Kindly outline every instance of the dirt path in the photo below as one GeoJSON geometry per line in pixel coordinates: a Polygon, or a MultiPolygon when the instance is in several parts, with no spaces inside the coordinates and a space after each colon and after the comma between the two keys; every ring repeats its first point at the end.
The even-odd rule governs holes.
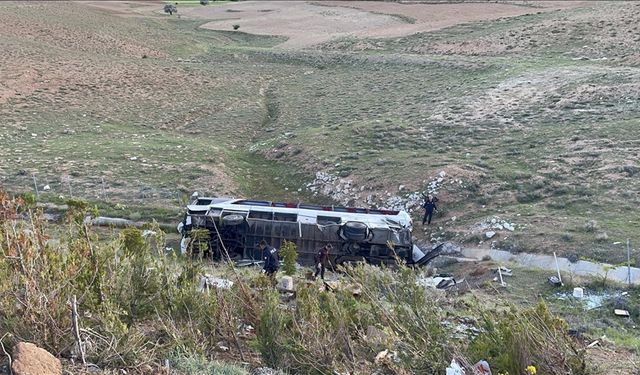
{"type": "Polygon", "coordinates": [[[181,16],[212,21],[201,26],[206,29],[231,31],[234,25],[238,25],[240,31],[256,34],[284,36],[290,38],[278,47],[289,49],[305,48],[337,38],[347,36],[380,38],[405,36],[420,32],[430,31],[465,23],[584,6],[588,2],[528,2],[529,5],[497,3],[481,4],[472,3],[464,4],[406,4],[366,1],[288,2],[290,1],[249,1],[245,2],[225,4],[221,6],[193,7],[181,9],[181,16]]]}

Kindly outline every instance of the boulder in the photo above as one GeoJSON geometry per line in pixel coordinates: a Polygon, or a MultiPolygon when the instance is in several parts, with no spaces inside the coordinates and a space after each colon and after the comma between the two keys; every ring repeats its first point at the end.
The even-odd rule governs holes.
{"type": "Polygon", "coordinates": [[[47,351],[31,343],[20,342],[13,348],[13,355],[12,370],[14,375],[62,375],[62,368],[60,360],[55,357],[47,351]]]}
{"type": "Polygon", "coordinates": [[[277,288],[285,291],[294,291],[294,285],[293,278],[290,276],[283,276],[277,288]]]}
{"type": "Polygon", "coordinates": [[[496,234],[497,233],[493,231],[489,231],[485,233],[486,238],[490,239],[491,238],[495,236],[496,234]]]}

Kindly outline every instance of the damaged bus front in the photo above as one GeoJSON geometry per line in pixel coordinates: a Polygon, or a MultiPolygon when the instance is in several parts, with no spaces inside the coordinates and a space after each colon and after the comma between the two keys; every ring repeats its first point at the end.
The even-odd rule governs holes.
{"type": "Polygon", "coordinates": [[[407,212],[349,207],[323,206],[298,203],[286,203],[255,200],[216,198],[197,198],[189,205],[183,221],[178,228],[182,235],[181,247],[183,252],[201,252],[206,256],[219,261],[227,251],[231,259],[257,261],[263,258],[257,243],[263,239],[278,249],[285,241],[293,242],[297,247],[299,263],[307,265],[312,264],[314,256],[320,248],[329,243],[333,248],[329,258],[334,265],[351,262],[364,261],[375,265],[396,263],[398,257],[408,264],[423,265],[438,255],[439,247],[426,254],[413,244],[411,235],[412,221],[407,212]]]}

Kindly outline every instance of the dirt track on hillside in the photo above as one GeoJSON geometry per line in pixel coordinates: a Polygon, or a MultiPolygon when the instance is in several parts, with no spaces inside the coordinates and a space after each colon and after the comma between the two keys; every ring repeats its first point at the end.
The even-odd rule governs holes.
{"type": "Polygon", "coordinates": [[[380,2],[343,1],[323,2],[250,1],[246,2],[225,4],[221,6],[194,7],[180,9],[181,16],[212,21],[204,24],[203,28],[215,30],[232,30],[234,25],[240,25],[239,31],[256,34],[285,36],[290,38],[279,47],[291,49],[305,48],[337,38],[346,36],[383,38],[404,36],[421,32],[437,30],[463,23],[488,20],[567,8],[584,6],[587,2],[542,2],[532,3],[528,6],[512,4],[404,4],[380,2]]]}

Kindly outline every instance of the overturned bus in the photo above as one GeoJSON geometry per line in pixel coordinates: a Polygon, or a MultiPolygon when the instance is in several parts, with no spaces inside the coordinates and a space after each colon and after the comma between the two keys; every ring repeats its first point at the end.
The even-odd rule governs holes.
{"type": "Polygon", "coordinates": [[[407,212],[349,207],[326,206],[298,203],[286,203],[257,200],[200,197],[193,200],[188,206],[183,220],[177,227],[182,236],[181,249],[183,253],[200,251],[215,260],[221,260],[226,251],[232,260],[260,261],[263,255],[257,244],[262,240],[279,249],[285,240],[295,243],[298,253],[298,260],[301,264],[312,265],[314,256],[323,245],[331,244],[333,248],[330,254],[330,260],[333,265],[362,261],[376,265],[396,263],[398,257],[408,264],[423,265],[438,255],[440,246],[426,254],[411,242],[412,221],[407,212]]]}

